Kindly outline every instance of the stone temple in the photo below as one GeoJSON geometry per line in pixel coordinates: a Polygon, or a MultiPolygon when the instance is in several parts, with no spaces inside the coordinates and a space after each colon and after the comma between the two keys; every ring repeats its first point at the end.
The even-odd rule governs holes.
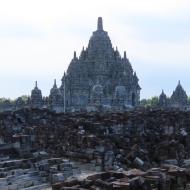
{"type": "MultiPolygon", "coordinates": [[[[122,57],[117,48],[113,48],[112,44],[107,32],[104,31],[102,18],[98,17],[97,28],[93,33],[86,48],[83,48],[79,56],[75,52],[66,72],[65,71],[62,80],[61,87],[58,87],[55,80],[48,97],[43,97],[42,92],[38,87],[37,82],[35,84],[35,88],[31,91],[31,95],[26,102],[20,96],[14,104],[7,100],[3,105],[0,106],[0,111],[20,109],[24,107],[41,108],[47,108],[55,112],[78,111],[96,111],[100,110],[111,111],[124,111],[139,106],[140,102],[140,91],[141,89],[138,82],[138,78],[131,65],[125,51],[122,57]]],[[[162,108],[188,108],[190,111],[190,106],[188,102],[188,97],[179,80],[179,82],[171,97],[167,97],[163,90],[158,99],[158,106],[162,108]]]]}
{"type": "MultiPolygon", "coordinates": [[[[47,108],[55,112],[76,111],[96,111],[100,110],[120,111],[124,111],[134,107],[138,107],[140,102],[140,91],[141,89],[138,82],[138,78],[131,65],[125,51],[122,57],[117,48],[113,48],[112,44],[107,32],[103,28],[103,22],[101,17],[98,17],[97,28],[93,33],[86,48],[83,48],[79,56],[75,52],[67,70],[62,77],[62,82],[60,87],[58,87],[55,80],[48,97],[43,97],[42,92],[38,87],[37,82],[35,83],[35,87],[31,92],[31,96],[25,101],[20,97],[13,103],[7,100],[5,103],[0,106],[0,111],[20,109],[24,107],[41,108],[47,108]]],[[[179,80],[179,82],[171,97],[167,97],[163,90],[158,99],[158,106],[162,108],[180,108],[184,109],[188,108],[190,111],[190,105],[188,102],[188,97],[179,80]]]]}
{"type": "Polygon", "coordinates": [[[109,106],[116,107],[120,108],[130,106],[136,106],[139,104],[140,96],[140,87],[138,83],[138,78],[135,72],[134,72],[125,52],[122,58],[118,50],[113,48],[112,44],[107,32],[103,30],[103,25],[102,18],[99,16],[97,24],[97,30],[93,32],[92,36],[90,38],[87,48],[83,48],[78,58],[75,52],[67,71],[64,75],[62,80],[62,84],[60,90],[63,96],[66,109],[81,109],[92,106],[109,106]]]}
{"type": "Polygon", "coordinates": [[[59,112],[67,111],[96,110],[100,108],[122,110],[139,105],[140,95],[140,91],[141,89],[138,83],[138,78],[135,71],[134,72],[125,52],[122,58],[117,48],[113,48],[112,44],[107,32],[103,28],[103,22],[100,16],[97,23],[97,30],[93,32],[92,36],[90,38],[87,48],[83,48],[78,58],[75,51],[74,54],[66,73],[64,74],[60,88],[58,88],[55,81],[48,98],[43,101],[41,92],[36,85],[31,94],[31,107],[36,107],[41,108],[42,104],[54,111],[59,112]]]}
{"type": "Polygon", "coordinates": [[[185,90],[183,88],[180,82],[179,80],[178,84],[172,94],[170,98],[166,96],[166,95],[162,89],[162,92],[159,97],[159,106],[161,107],[165,107],[182,108],[189,107],[188,102],[188,97],[185,90]]]}

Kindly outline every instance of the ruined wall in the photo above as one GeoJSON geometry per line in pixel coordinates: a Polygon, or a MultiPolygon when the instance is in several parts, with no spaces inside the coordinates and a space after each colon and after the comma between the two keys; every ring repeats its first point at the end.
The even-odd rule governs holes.
{"type": "Polygon", "coordinates": [[[190,154],[189,140],[190,138],[190,130],[189,126],[190,120],[190,112],[159,110],[139,110],[123,113],[80,113],[56,114],[45,110],[29,109],[26,109],[14,112],[8,112],[0,114],[0,138],[6,143],[11,143],[14,141],[13,134],[21,134],[28,135],[28,145],[35,149],[44,149],[53,156],[65,156],[78,159],[93,160],[102,167],[109,167],[113,166],[115,161],[125,168],[140,165],[141,168],[148,168],[151,166],[156,166],[168,159],[176,159],[179,164],[183,164],[183,160],[189,158],[190,154]],[[107,158],[113,157],[107,160],[107,158]]]}

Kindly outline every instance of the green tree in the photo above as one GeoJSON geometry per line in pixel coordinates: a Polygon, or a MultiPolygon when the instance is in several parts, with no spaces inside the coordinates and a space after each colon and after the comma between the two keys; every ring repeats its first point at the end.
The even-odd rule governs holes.
{"type": "Polygon", "coordinates": [[[155,97],[152,97],[148,99],[143,99],[140,101],[140,105],[144,107],[156,107],[158,105],[159,99],[157,96],[153,96],[155,97]]]}

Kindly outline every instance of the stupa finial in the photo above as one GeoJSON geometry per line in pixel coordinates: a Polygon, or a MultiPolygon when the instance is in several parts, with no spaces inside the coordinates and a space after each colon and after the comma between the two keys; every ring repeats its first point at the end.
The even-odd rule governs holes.
{"type": "Polygon", "coordinates": [[[97,30],[103,30],[103,22],[102,17],[98,17],[97,30]]]}
{"type": "Polygon", "coordinates": [[[57,88],[56,79],[54,79],[54,83],[53,87],[56,88],[57,88]]]}
{"type": "Polygon", "coordinates": [[[76,57],[76,51],[74,51],[74,60],[76,57]]]}
{"type": "Polygon", "coordinates": [[[126,51],[124,51],[124,59],[126,59],[127,58],[126,53],[126,51]]]}

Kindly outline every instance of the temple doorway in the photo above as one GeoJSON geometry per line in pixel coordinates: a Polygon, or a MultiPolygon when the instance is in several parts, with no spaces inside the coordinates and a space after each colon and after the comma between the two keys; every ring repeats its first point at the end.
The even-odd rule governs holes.
{"type": "Polygon", "coordinates": [[[132,106],[133,106],[137,105],[135,103],[136,96],[135,93],[132,93],[132,106]]]}

